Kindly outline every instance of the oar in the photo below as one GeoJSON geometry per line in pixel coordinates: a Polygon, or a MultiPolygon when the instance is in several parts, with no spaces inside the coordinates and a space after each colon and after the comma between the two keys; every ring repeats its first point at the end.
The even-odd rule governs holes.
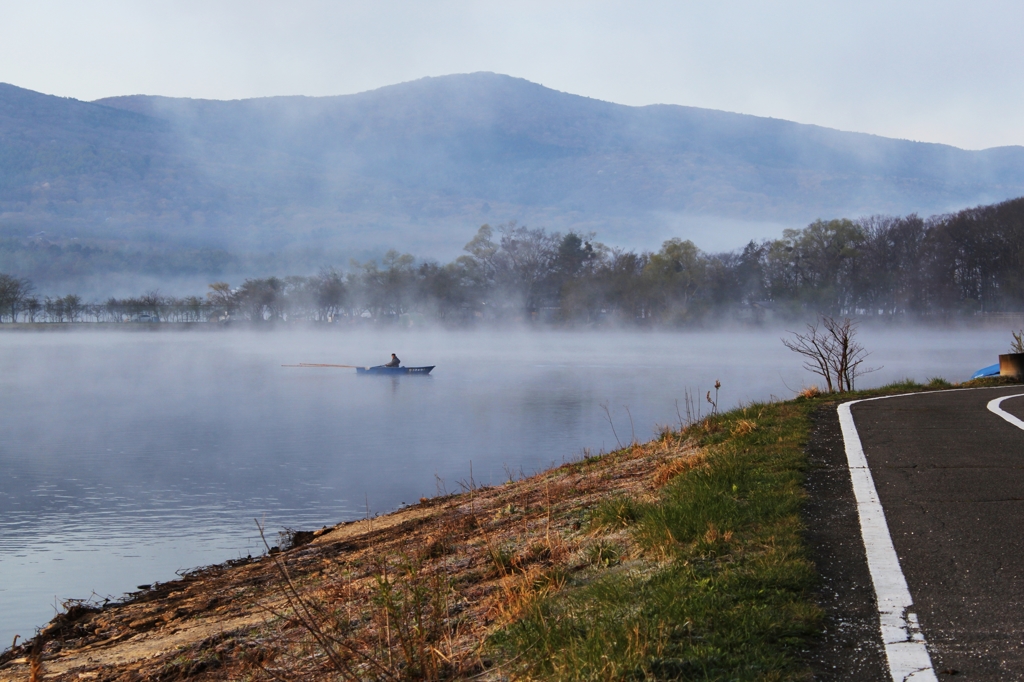
{"type": "Polygon", "coordinates": [[[351,368],[356,368],[360,366],[358,366],[343,364],[331,364],[309,363],[301,363],[293,365],[282,365],[282,367],[328,367],[351,368]]]}

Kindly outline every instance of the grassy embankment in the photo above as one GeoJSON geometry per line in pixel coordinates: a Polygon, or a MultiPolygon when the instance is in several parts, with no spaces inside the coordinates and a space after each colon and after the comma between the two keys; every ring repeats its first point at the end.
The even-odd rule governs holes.
{"type": "Polygon", "coordinates": [[[661,442],[690,442],[696,449],[690,456],[667,463],[654,476],[657,489],[649,496],[623,495],[603,502],[590,515],[591,532],[598,536],[621,527],[628,534],[609,557],[622,557],[622,564],[576,582],[556,596],[535,603],[525,616],[491,638],[509,657],[520,656],[522,672],[562,679],[722,678],[727,679],[781,678],[801,673],[798,653],[815,629],[819,614],[810,596],[815,576],[801,543],[801,474],[812,399],[757,405],[702,420],[677,434],[664,434],[661,442]]]}
{"type": "MultiPolygon", "coordinates": [[[[491,638],[527,675],[565,679],[789,679],[809,675],[798,653],[811,643],[821,614],[811,598],[816,577],[801,537],[802,482],[811,413],[827,403],[888,394],[953,388],[950,382],[936,377],[924,385],[908,379],[872,391],[820,396],[812,390],[792,401],[750,406],[697,422],[677,434],[664,434],[661,443],[677,438],[696,445],[695,455],[669,463],[654,476],[660,487],[652,497],[621,496],[600,504],[589,517],[594,535],[619,527],[630,530],[626,553],[636,559],[601,575],[573,582],[558,594],[532,604],[525,616],[491,638]]],[[[960,387],[976,387],[1017,382],[997,378],[967,382],[960,387]]]]}
{"type": "MultiPolygon", "coordinates": [[[[98,610],[76,606],[73,617],[57,618],[34,643],[45,668],[62,680],[91,670],[107,679],[453,679],[457,678],[646,679],[804,679],[810,674],[800,654],[812,641],[822,615],[814,602],[815,573],[802,538],[802,485],[811,412],[838,397],[807,395],[791,401],[752,405],[665,432],[656,440],[567,464],[532,477],[488,489],[464,481],[465,492],[427,500],[392,515],[327,529],[310,542],[239,565],[213,567],[137,594],[127,602],[98,610]]],[[[0,681],[28,668],[31,647],[9,653],[0,681]]],[[[935,379],[927,387],[904,381],[871,394],[950,387],[935,379]]]]}

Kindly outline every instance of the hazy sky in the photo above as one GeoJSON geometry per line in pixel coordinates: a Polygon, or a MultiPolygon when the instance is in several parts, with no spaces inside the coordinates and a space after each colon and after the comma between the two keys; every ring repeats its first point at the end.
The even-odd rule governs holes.
{"type": "Polygon", "coordinates": [[[572,2],[344,1],[40,0],[0,0],[0,81],[48,93],[85,99],[137,93],[222,99],[291,94],[318,95],[346,94],[427,76],[488,70],[524,78],[560,90],[625,104],[676,103],[774,117],[844,129],[974,148],[1024,143],[1024,3],[997,1],[734,2],[730,1],[572,2]]]}

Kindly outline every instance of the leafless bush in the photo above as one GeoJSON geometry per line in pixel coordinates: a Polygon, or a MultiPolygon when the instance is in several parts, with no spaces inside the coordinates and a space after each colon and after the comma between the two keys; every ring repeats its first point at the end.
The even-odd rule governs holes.
{"type": "Polygon", "coordinates": [[[1010,352],[1015,354],[1024,353],[1024,328],[1019,332],[1011,332],[1013,339],[1010,349],[1010,352]]]}
{"type": "Polygon", "coordinates": [[[828,392],[832,393],[853,390],[858,376],[874,371],[880,368],[863,368],[862,364],[868,355],[864,348],[855,340],[856,324],[848,318],[840,320],[827,316],[822,316],[817,322],[807,325],[807,333],[791,332],[793,339],[782,338],[782,342],[789,349],[800,354],[806,358],[804,365],[806,369],[823,377],[828,392]]]}
{"type": "MultiPolygon", "coordinates": [[[[330,623],[331,618],[322,605],[302,595],[289,573],[279,552],[273,552],[266,540],[263,526],[256,520],[261,539],[283,580],[283,592],[288,608],[286,613],[266,606],[269,613],[283,620],[294,620],[313,638],[319,651],[343,680],[358,680],[365,679],[364,673],[369,671],[378,679],[400,679],[393,670],[378,659],[363,652],[357,643],[334,633],[330,623]]],[[[265,668],[263,670],[276,679],[282,679],[279,675],[265,668]]]]}
{"type": "MultiPolygon", "coordinates": [[[[283,607],[264,605],[264,609],[275,617],[298,626],[313,640],[302,643],[282,637],[261,660],[252,660],[263,672],[276,680],[318,679],[359,680],[414,680],[426,682],[459,677],[462,663],[455,661],[453,642],[458,636],[458,621],[453,608],[455,592],[446,570],[431,570],[428,561],[451,550],[453,528],[446,526],[427,539],[425,546],[395,553],[372,552],[369,591],[371,608],[354,615],[346,605],[354,595],[352,583],[312,590],[301,588],[288,571],[283,553],[268,545],[262,524],[256,520],[260,536],[282,580],[283,607]],[[359,633],[353,628],[353,621],[369,626],[359,633]]],[[[295,538],[297,532],[285,530],[281,541],[295,538]]]]}

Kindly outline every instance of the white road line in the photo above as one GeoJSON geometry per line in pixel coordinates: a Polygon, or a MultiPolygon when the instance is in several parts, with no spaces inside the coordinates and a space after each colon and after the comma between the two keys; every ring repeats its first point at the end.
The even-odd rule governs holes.
{"type": "Polygon", "coordinates": [[[1000,404],[1005,400],[1012,398],[1024,396],[1024,394],[1015,394],[994,399],[987,404],[988,410],[996,414],[1011,424],[1024,431],[1024,421],[1023,421],[1001,409],[1000,404]]]}
{"type": "Polygon", "coordinates": [[[857,506],[868,565],[876,595],[882,636],[891,675],[894,682],[913,682],[938,681],[915,613],[911,596],[895,550],[884,514],[852,415],[851,406],[857,403],[899,396],[884,396],[879,398],[852,401],[839,405],[838,412],[857,506]]]}

